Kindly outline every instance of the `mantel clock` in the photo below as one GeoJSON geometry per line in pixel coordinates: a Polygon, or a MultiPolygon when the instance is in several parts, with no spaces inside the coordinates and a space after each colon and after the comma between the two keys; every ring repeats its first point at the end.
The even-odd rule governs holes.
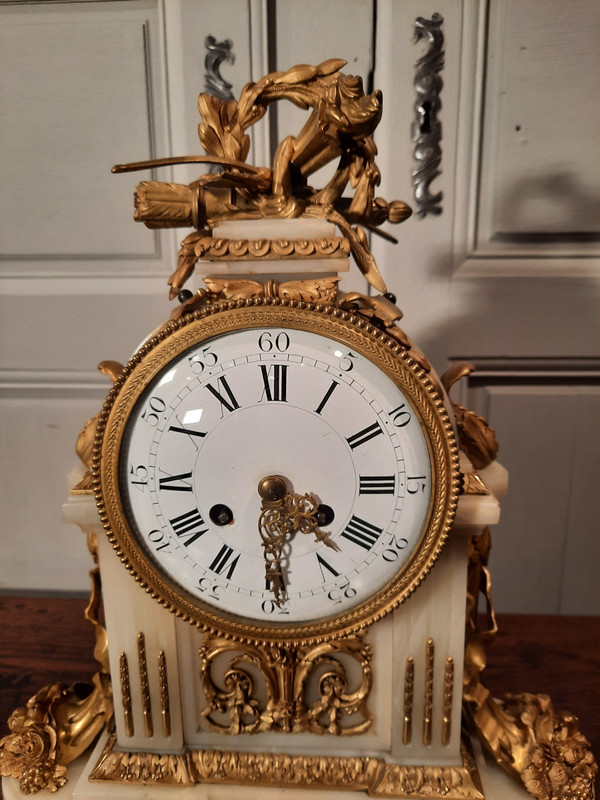
{"type": "Polygon", "coordinates": [[[507,474],[496,461],[496,438],[484,419],[449,400],[447,391],[471,366],[457,363],[442,379],[397,323],[402,318],[369,250],[367,230],[375,234],[383,222],[400,223],[411,214],[407,205],[375,196],[379,178],[372,135],[381,115],[381,93],[364,94],[360,79],[341,73],[344,62],[333,59],[315,67],[300,65],[245,86],[237,102],[200,95],[200,141],[207,155],[120,165],[115,173],[190,161],[218,166],[189,186],[145,180],[137,187],[135,218],[150,227],[190,227],[168,285],[177,308],[125,365],[104,361],[100,366],[114,384],[100,413],[83,429],[76,448],[84,465],[65,507],[65,519],[82,526],[98,564],[89,616],[95,626],[99,669],[87,691],[61,685],[48,686],[10,718],[11,734],[0,743],[6,797],[56,789],[83,800],[101,797],[127,798],[149,784],[167,798],[276,798],[284,786],[291,798],[318,797],[327,788],[334,798],[369,796],[482,800],[490,796],[590,797],[594,766],[571,717],[556,714],[546,697],[526,694],[492,700],[479,679],[485,665],[484,644],[495,632],[486,568],[490,526],[496,523],[507,474]],[[311,110],[302,130],[279,144],[271,168],[248,165],[249,129],[280,98],[311,110]],[[338,283],[352,256],[373,293],[342,292],[338,283]],[[505,795],[485,763],[480,742],[492,758],[523,782],[505,795]],[[317,190],[308,178],[335,158],[338,162],[332,178],[317,190]],[[545,791],[557,762],[565,767],[559,794],[545,791]],[[202,272],[205,287],[193,292],[185,287],[195,269],[202,272]],[[485,624],[476,614],[480,595],[488,604],[485,624]],[[567,764],[574,742],[585,755],[567,764]],[[105,626],[98,619],[101,580],[105,626]],[[101,734],[92,754],[82,755],[101,734]]]}

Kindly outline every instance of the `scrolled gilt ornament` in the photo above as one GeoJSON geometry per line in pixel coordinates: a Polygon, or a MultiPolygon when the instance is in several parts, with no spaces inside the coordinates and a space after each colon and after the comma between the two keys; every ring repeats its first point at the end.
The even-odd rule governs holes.
{"type": "MultiPolygon", "coordinates": [[[[97,414],[86,422],[78,437],[76,445],[76,454],[85,466],[87,470],[84,476],[72,490],[73,494],[89,494],[93,493],[93,483],[91,470],[93,450],[97,424],[99,415],[97,414]]],[[[123,365],[119,362],[108,360],[104,360],[98,365],[98,369],[103,375],[107,375],[114,384],[123,369],[123,365]]]]}
{"type": "Polygon", "coordinates": [[[211,636],[200,649],[199,654],[201,662],[201,681],[206,703],[201,713],[213,730],[230,734],[255,733],[269,729],[275,716],[274,708],[277,689],[276,678],[265,662],[261,650],[252,646],[238,647],[233,645],[227,640],[211,636]],[[255,696],[255,682],[249,670],[245,669],[245,665],[252,665],[257,668],[263,682],[267,698],[266,705],[261,708],[255,696]],[[224,653],[230,653],[232,657],[224,674],[217,684],[212,671],[214,661],[224,653]],[[221,721],[216,715],[224,715],[230,724],[221,721]]]}
{"type": "Polygon", "coordinates": [[[371,665],[372,649],[363,643],[361,637],[352,637],[344,640],[318,645],[304,652],[295,676],[298,724],[296,730],[308,730],[317,734],[350,735],[362,733],[370,729],[374,717],[369,711],[367,703],[372,687],[373,678],[371,665]],[[350,655],[361,665],[361,682],[352,690],[347,673],[338,657],[339,653],[350,655]],[[305,704],[306,688],[312,674],[317,675],[320,670],[317,680],[319,697],[309,706],[305,704]],[[343,720],[358,714],[359,721],[351,725],[343,724],[343,720]]]}
{"type": "MultiPolygon", "coordinates": [[[[108,656],[107,630],[99,623],[100,593],[100,571],[96,566],[90,573],[92,584],[89,602],[85,610],[85,617],[94,627],[95,641],[94,656],[100,667],[89,683],[77,683],[70,685],[59,683],[48,684],[33,696],[24,707],[17,708],[8,720],[9,734],[0,740],[0,775],[18,779],[22,794],[36,793],[42,789],[55,792],[66,783],[67,766],[85,751],[112,717],[113,708],[108,656]]],[[[88,546],[95,561],[97,544],[93,534],[88,534],[88,546]]]]}
{"type": "Polygon", "coordinates": [[[362,733],[371,726],[373,718],[367,706],[372,686],[371,650],[358,635],[314,646],[286,647],[273,644],[257,646],[213,636],[207,638],[200,649],[201,679],[206,704],[201,714],[213,730],[227,734],[257,733],[264,731],[303,732],[336,735],[352,735],[362,733]],[[360,667],[360,680],[350,680],[339,654],[351,657],[360,667]],[[218,658],[223,665],[222,656],[230,657],[220,678],[214,677],[213,667],[218,658]],[[310,686],[317,690],[317,700],[308,701],[310,686]],[[262,691],[258,691],[256,674],[261,684],[262,691]]]}
{"type": "MultiPolygon", "coordinates": [[[[459,440],[462,449],[467,455],[476,469],[484,469],[496,459],[499,447],[494,430],[489,424],[486,419],[454,401],[453,404],[459,440]]],[[[442,377],[442,383],[447,392],[460,379],[469,375],[475,368],[472,364],[465,362],[459,362],[448,369],[442,377]]]]}
{"type": "Polygon", "coordinates": [[[55,792],[66,783],[67,765],[88,748],[103,727],[106,721],[104,694],[98,674],[92,684],[48,684],[29,700],[26,706],[15,709],[8,721],[10,733],[0,741],[0,775],[18,779],[21,793],[32,794],[44,789],[55,792]]]}

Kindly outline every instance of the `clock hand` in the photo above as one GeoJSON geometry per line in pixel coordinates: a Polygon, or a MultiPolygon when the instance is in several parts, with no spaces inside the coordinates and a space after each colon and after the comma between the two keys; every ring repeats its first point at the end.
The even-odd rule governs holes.
{"type": "Polygon", "coordinates": [[[337,550],[338,546],[330,540],[328,534],[318,528],[317,516],[319,508],[316,498],[310,494],[300,495],[287,491],[285,480],[280,476],[272,475],[264,478],[259,482],[258,491],[262,498],[261,511],[258,524],[264,550],[266,580],[270,584],[277,605],[282,606],[284,588],[281,559],[286,539],[298,531],[305,534],[314,534],[316,542],[322,542],[327,546],[337,550]]]}

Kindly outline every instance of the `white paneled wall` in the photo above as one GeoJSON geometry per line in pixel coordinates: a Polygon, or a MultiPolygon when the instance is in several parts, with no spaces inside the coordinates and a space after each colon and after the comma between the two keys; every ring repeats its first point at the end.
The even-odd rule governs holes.
{"type": "Polygon", "coordinates": [[[93,370],[101,359],[126,360],[142,338],[167,315],[156,295],[173,263],[175,237],[155,234],[131,222],[133,190],[138,176],[111,176],[113,163],[152,157],[168,148],[162,29],[157,2],[21,4],[0,8],[0,70],[2,159],[0,163],[0,369],[1,461],[0,501],[3,517],[0,589],[36,591],[87,591],[90,560],[83,537],[61,521],[61,505],[67,493],[67,474],[76,463],[74,448],[79,429],[100,408],[110,383],[93,370]]]}
{"type": "Polygon", "coordinates": [[[483,364],[479,378],[473,380],[469,397],[472,407],[493,421],[500,444],[500,460],[511,467],[509,492],[504,501],[501,522],[494,530],[491,560],[494,599],[499,608],[512,613],[600,614],[600,593],[598,586],[599,545],[596,533],[600,510],[598,455],[598,431],[600,427],[600,389],[597,370],[595,376],[589,369],[573,373],[549,372],[539,364],[530,364],[519,372],[492,368],[483,364]]]}
{"type": "MultiPolygon", "coordinates": [[[[502,462],[511,472],[511,485],[492,560],[497,608],[507,611],[600,613],[595,574],[600,557],[597,529],[600,468],[597,444],[600,363],[598,165],[593,155],[600,130],[600,114],[593,98],[600,68],[595,38],[599,8],[593,0],[549,1],[533,10],[513,0],[327,0],[116,0],[112,2],[34,2],[0,5],[0,134],[4,152],[0,165],[0,501],[6,517],[1,539],[0,590],[86,591],[89,560],[78,529],[63,526],[59,514],[78,430],[99,409],[109,382],[93,372],[100,359],[126,360],[141,340],[171,313],[164,287],[185,231],[154,232],[132,222],[132,194],[137,181],[152,177],[150,172],[112,176],[111,165],[154,157],[198,153],[196,97],[205,88],[205,38],[232,39],[235,63],[221,66],[237,97],[243,85],[271,70],[338,57],[348,60],[347,71],[384,90],[384,119],[376,135],[384,198],[412,202],[414,66],[428,44],[413,41],[415,19],[443,13],[442,165],[431,191],[443,190],[442,214],[388,229],[401,240],[396,248],[375,238],[373,248],[381,270],[405,314],[404,325],[443,372],[447,359],[474,361],[481,370],[462,390],[462,399],[489,418],[498,431],[502,462]]],[[[253,132],[252,162],[269,165],[273,139],[299,130],[305,112],[281,102],[275,126],[263,121],[253,132]]],[[[156,170],[158,179],[190,182],[202,168],[156,170]]],[[[345,288],[365,289],[355,269],[345,288]]]]}

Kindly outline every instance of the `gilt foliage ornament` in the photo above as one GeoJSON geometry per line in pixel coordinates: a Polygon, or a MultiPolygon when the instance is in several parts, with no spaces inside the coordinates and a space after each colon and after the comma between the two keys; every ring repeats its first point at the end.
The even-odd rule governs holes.
{"type": "MultiPolygon", "coordinates": [[[[214,248],[212,228],[227,220],[304,217],[325,219],[336,224],[348,243],[356,262],[370,284],[380,292],[387,290],[369,248],[365,228],[375,232],[383,222],[399,223],[410,216],[411,210],[403,201],[388,201],[375,195],[381,176],[375,161],[377,150],[372,135],[382,116],[382,93],[364,94],[361,77],[346,75],[340,71],[346,62],[340,59],[330,59],[316,66],[298,65],[284,72],[274,72],[243,87],[238,100],[222,100],[213,95],[200,94],[198,108],[202,119],[198,129],[200,142],[207,155],[158,160],[115,166],[112,171],[120,172],[176,163],[203,163],[220,166],[219,172],[206,174],[188,186],[145,180],[137,188],[135,219],[151,227],[194,226],[198,231],[183,239],[177,269],[169,280],[172,298],[178,294],[193,272],[196,261],[208,248],[214,248]],[[250,147],[248,129],[264,116],[270,104],[284,98],[300,108],[311,110],[307,121],[296,136],[288,136],[278,145],[271,167],[255,167],[246,163],[250,147]],[[339,159],[335,173],[322,188],[313,187],[308,182],[308,177],[335,159],[339,159]],[[347,189],[353,192],[352,197],[344,196],[347,189]]],[[[248,242],[238,242],[236,246],[247,258],[248,242]]]]}

